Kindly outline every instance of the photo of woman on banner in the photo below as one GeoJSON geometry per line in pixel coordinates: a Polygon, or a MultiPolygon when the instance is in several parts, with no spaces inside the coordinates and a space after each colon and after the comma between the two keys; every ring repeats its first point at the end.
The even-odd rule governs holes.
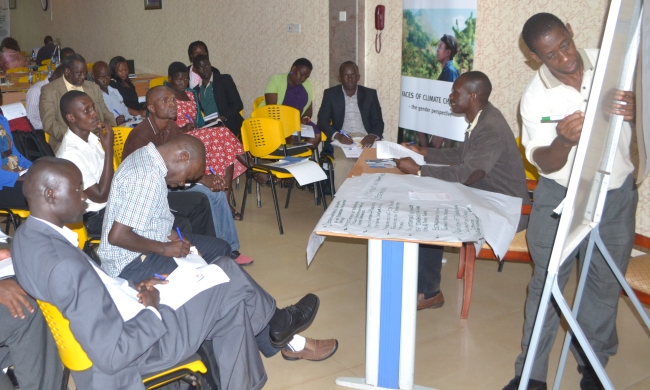
{"type": "MultiPolygon", "coordinates": [[[[458,41],[452,36],[444,33],[438,44],[436,51],[436,60],[443,68],[437,80],[442,81],[454,82],[458,78],[459,74],[458,70],[454,64],[453,58],[458,52],[458,41]]],[[[451,147],[456,146],[452,143],[455,141],[438,136],[433,135],[429,141],[429,134],[418,132],[417,134],[420,146],[425,147],[429,146],[438,149],[445,147],[451,147]]]]}

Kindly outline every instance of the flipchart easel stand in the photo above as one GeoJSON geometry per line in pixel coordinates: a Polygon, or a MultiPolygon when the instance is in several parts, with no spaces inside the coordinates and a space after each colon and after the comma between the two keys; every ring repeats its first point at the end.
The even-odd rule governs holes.
{"type": "Polygon", "coordinates": [[[628,29],[627,48],[618,80],[618,90],[631,90],[638,51],[643,7],[640,0],[612,0],[591,92],[580,142],[577,152],[552,252],[547,275],[518,390],[525,390],[528,385],[547,311],[552,296],[569,326],[562,351],[553,389],[559,389],[562,375],[572,336],[575,336],[590,363],[605,389],[609,390],[614,389],[603,367],[577,321],[577,317],[584,288],[587,279],[594,247],[597,247],[648,328],[650,328],[650,321],[641,304],[612,259],[599,234],[599,224],[606,198],[609,180],[614,161],[623,120],[620,115],[612,115],[599,166],[586,196],[586,210],[575,214],[577,201],[580,196],[585,197],[580,191],[584,189],[584,183],[582,175],[590,143],[591,130],[594,125],[595,117],[602,105],[598,97],[592,104],[592,96],[600,97],[603,91],[603,82],[608,63],[615,33],[621,33],[615,29],[628,29]],[[588,235],[589,237],[573,307],[569,307],[558,284],[558,275],[561,265],[573,252],[588,235]],[[634,7],[629,21],[619,22],[619,15],[622,6],[634,7]]]}

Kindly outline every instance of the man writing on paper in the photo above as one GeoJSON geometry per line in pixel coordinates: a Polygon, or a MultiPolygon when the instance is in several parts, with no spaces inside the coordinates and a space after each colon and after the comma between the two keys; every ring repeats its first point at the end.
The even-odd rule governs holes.
{"type": "MultiPolygon", "coordinates": [[[[361,143],[363,147],[372,147],[373,143],[382,138],[384,127],[381,108],[378,99],[376,90],[357,85],[360,77],[358,67],[354,62],[348,61],[340,65],[338,78],[341,84],[327,89],[324,92],[322,103],[318,113],[318,128],[327,135],[329,141],[334,140],[347,145],[353,144],[353,137],[363,137],[361,143]]],[[[335,189],[338,189],[349,174],[358,159],[347,159],[340,147],[334,147],[334,177],[335,189]]]]}
{"type": "MultiPolygon", "coordinates": [[[[263,329],[270,327],[271,343],[282,345],[290,340],[294,333],[307,327],[314,319],[318,306],[318,297],[309,293],[299,303],[280,310],[276,308],[275,300],[227,256],[211,259],[228,277],[229,281],[209,287],[175,309],[160,301],[160,295],[154,285],[167,283],[152,276],[134,285],[123,279],[109,277],[77,248],[76,234],[63,225],[80,221],[86,206],[81,173],[72,163],[61,159],[45,157],[36,161],[26,176],[24,192],[29,202],[31,215],[16,233],[12,248],[17,277],[26,292],[35,298],[53,304],[70,323],[70,329],[92,363],[92,367],[72,373],[78,389],[144,389],[141,376],[170,368],[193,355],[204,341],[209,340],[219,367],[221,390],[260,389],[267,380],[255,338],[263,329]]],[[[169,246],[179,248],[186,244],[175,241],[169,246]]],[[[178,162],[186,167],[188,162],[178,162]]],[[[175,288],[170,281],[169,288],[175,288]]]]}
{"type": "MultiPolygon", "coordinates": [[[[483,72],[473,71],[462,74],[454,83],[449,97],[451,109],[454,113],[464,115],[469,124],[464,143],[459,148],[445,149],[424,148],[413,145],[404,146],[423,155],[427,163],[443,164],[447,166],[419,166],[410,158],[396,160],[397,167],[405,173],[432,177],[451,182],[458,182],[474,188],[521,198],[523,204],[531,204],[527,190],[524,167],[512,131],[500,111],[488,101],[493,87],[488,77],[483,72]]],[[[418,287],[418,309],[441,307],[445,302],[440,288],[443,248],[438,246],[420,245],[418,287]]],[[[522,216],[516,231],[525,230],[527,223],[527,216],[522,216]]]]}
{"type": "MultiPolygon", "coordinates": [[[[538,168],[541,176],[534,193],[535,206],[531,212],[527,238],[529,250],[535,266],[533,275],[529,283],[526,303],[522,350],[515,363],[515,377],[504,389],[516,389],[519,384],[545,281],[559,220],[553,211],[565,197],[578,142],[581,134],[587,102],[590,94],[598,51],[591,49],[576,49],[571,27],[552,14],[540,13],[531,17],[523,27],[522,36],[530,52],[530,57],[542,65],[526,88],[521,100],[521,113],[523,121],[522,142],[526,149],[526,158],[538,168]],[[541,118],[552,115],[567,116],[558,122],[548,123],[541,118]]],[[[630,159],[631,123],[635,117],[635,100],[633,92],[618,91],[614,98],[623,104],[612,103],[612,112],[624,118],[599,228],[600,235],[614,261],[623,274],[627,268],[635,233],[635,214],[638,195],[632,174],[634,169],[630,159]]],[[[603,367],[617,350],[616,317],[621,287],[598,250],[594,250],[577,320],[603,367]]],[[[545,389],[549,355],[557,333],[559,316],[555,308],[549,306],[527,389],[545,389]]],[[[580,350],[574,348],[573,353],[579,365],[578,371],[582,373],[580,389],[603,389],[602,385],[580,350]]],[[[559,288],[564,288],[578,253],[586,248],[586,239],[565,261],[558,274],[559,288]]]]}

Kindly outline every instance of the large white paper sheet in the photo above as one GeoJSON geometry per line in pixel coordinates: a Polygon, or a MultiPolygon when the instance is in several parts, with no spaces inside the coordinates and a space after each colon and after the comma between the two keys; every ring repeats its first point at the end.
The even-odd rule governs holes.
{"type": "Polygon", "coordinates": [[[221,268],[216,265],[212,264],[197,268],[186,266],[178,266],[168,277],[169,284],[161,284],[154,286],[160,291],[160,303],[168,306],[176,310],[192,298],[201,292],[211,287],[231,281],[221,268]]]}
{"type": "Polygon", "coordinates": [[[407,148],[402,145],[392,142],[388,141],[380,141],[376,142],[377,152],[377,158],[380,159],[405,158],[409,157],[413,159],[417,164],[421,166],[426,164],[423,156],[407,148]]]}
{"type": "Polygon", "coordinates": [[[325,238],[315,233],[334,233],[381,239],[400,239],[416,241],[463,242],[474,242],[478,250],[485,238],[500,258],[505,254],[514,235],[520,218],[521,199],[467,187],[458,183],[452,183],[432,178],[412,175],[368,174],[347,179],[337,192],[336,196],[316,226],[309,240],[307,251],[308,265],[325,238]],[[411,199],[409,194],[419,197],[425,199],[411,199]]]}
{"type": "Polygon", "coordinates": [[[363,152],[363,147],[361,144],[362,137],[353,137],[354,144],[344,144],[335,139],[330,143],[334,146],[341,148],[347,158],[356,158],[360,157],[362,150],[363,152]]]}
{"type": "Polygon", "coordinates": [[[325,173],[319,165],[312,161],[307,159],[290,158],[286,158],[274,163],[264,165],[285,169],[290,172],[301,186],[319,181],[325,180],[327,178],[325,173]]]}
{"type": "Polygon", "coordinates": [[[26,110],[22,103],[14,103],[0,106],[2,110],[3,114],[8,120],[12,120],[18,118],[26,116],[26,110]]]}
{"type": "Polygon", "coordinates": [[[12,260],[10,257],[0,261],[0,279],[16,275],[15,274],[12,260]]]}
{"type": "Polygon", "coordinates": [[[200,256],[198,250],[193,245],[190,249],[190,253],[184,258],[174,258],[174,259],[178,266],[188,266],[193,268],[197,268],[202,267],[207,265],[207,262],[200,256]]]}

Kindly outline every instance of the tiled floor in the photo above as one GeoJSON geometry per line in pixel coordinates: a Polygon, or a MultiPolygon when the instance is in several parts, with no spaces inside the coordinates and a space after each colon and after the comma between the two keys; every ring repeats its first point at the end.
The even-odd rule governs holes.
{"type": "MultiPolygon", "coordinates": [[[[311,390],[340,389],[333,381],[340,376],[364,376],[365,364],[366,243],[362,240],[334,239],[328,238],[319,251],[311,266],[307,269],[305,251],[308,236],[323,213],[322,207],[314,205],[312,194],[305,191],[294,191],[289,209],[280,208],[285,234],[279,236],[269,187],[262,189],[263,208],[255,208],[255,196],[249,197],[244,221],[237,222],[243,253],[255,257],[255,264],[245,269],[277,299],[280,307],[294,302],[309,291],[321,297],[320,314],[304,335],[315,338],[338,338],[340,346],[338,352],[328,360],[319,363],[305,361],[291,362],[283,360],[279,355],[264,361],[269,378],[265,389],[307,389],[311,390]]],[[[469,319],[463,321],[459,317],[463,282],[456,279],[458,255],[452,251],[446,254],[448,261],[443,267],[442,289],[447,301],[441,309],[418,312],[415,382],[420,385],[446,390],[465,389],[500,389],[513,377],[514,361],[520,350],[521,333],[526,286],[532,271],[530,264],[507,263],[502,273],[497,273],[496,262],[477,260],[473,299],[469,319]]],[[[621,298],[617,323],[620,342],[619,353],[610,360],[607,371],[616,389],[650,389],[650,332],[643,328],[627,298],[621,298]]],[[[580,376],[575,369],[575,360],[570,356],[561,389],[578,389],[580,376]]],[[[549,384],[553,383],[564,332],[557,339],[551,356],[549,384]]],[[[574,274],[566,291],[571,300],[578,280],[574,274]]],[[[279,189],[280,202],[284,202],[286,189],[279,189]]],[[[236,198],[241,201],[241,189],[236,198]]]]}

